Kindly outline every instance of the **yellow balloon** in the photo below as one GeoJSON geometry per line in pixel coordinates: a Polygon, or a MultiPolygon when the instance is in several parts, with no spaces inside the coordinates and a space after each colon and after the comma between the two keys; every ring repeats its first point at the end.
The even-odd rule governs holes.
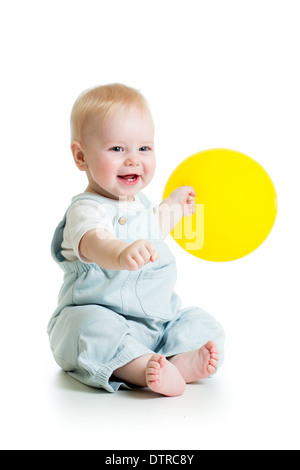
{"type": "Polygon", "coordinates": [[[196,193],[196,211],[194,215],[183,218],[172,232],[172,236],[181,247],[193,255],[204,260],[220,262],[236,260],[245,256],[257,249],[264,241],[272,230],[277,214],[277,197],[275,188],[271,179],[262,166],[253,159],[248,156],[236,151],[225,149],[213,149],[197,153],[186,159],[174,170],[167,183],[163,195],[164,199],[170,195],[172,191],[181,186],[192,186],[196,193]]]}

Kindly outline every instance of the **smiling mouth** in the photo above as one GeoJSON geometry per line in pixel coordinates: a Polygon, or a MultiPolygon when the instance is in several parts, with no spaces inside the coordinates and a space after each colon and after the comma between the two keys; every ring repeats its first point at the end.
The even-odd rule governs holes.
{"type": "Polygon", "coordinates": [[[140,177],[140,175],[134,174],[130,174],[126,175],[118,175],[118,179],[122,181],[124,183],[129,185],[133,185],[137,183],[139,181],[140,177]]]}

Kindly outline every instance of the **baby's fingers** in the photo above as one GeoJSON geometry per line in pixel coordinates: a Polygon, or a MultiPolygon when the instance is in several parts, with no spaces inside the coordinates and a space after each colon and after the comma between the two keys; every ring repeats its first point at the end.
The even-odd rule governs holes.
{"type": "Polygon", "coordinates": [[[123,268],[129,271],[135,271],[139,268],[138,264],[135,259],[135,257],[134,257],[129,254],[125,256],[121,263],[122,268],[123,268]]]}
{"type": "Polygon", "coordinates": [[[146,247],[150,256],[150,261],[153,262],[157,261],[159,259],[159,255],[156,248],[154,244],[150,242],[149,241],[146,245],[146,247]]]}
{"type": "Polygon", "coordinates": [[[155,262],[159,257],[158,253],[154,245],[150,242],[146,240],[138,240],[131,245],[125,250],[121,254],[120,259],[120,263],[123,269],[131,271],[135,271],[141,268],[150,262],[155,262]]]}
{"type": "Polygon", "coordinates": [[[132,257],[136,263],[137,267],[137,269],[141,268],[146,264],[148,264],[150,260],[150,256],[148,251],[144,248],[140,248],[139,250],[132,255],[132,257]]]}
{"type": "Polygon", "coordinates": [[[188,194],[188,200],[191,196],[191,198],[195,198],[196,197],[196,193],[193,187],[191,186],[186,186],[183,188],[185,188],[188,194]]]}
{"type": "Polygon", "coordinates": [[[151,243],[140,241],[142,242],[137,242],[131,254],[132,259],[135,261],[136,265],[136,269],[140,269],[151,261],[151,256],[154,255],[153,249],[151,243]]]}

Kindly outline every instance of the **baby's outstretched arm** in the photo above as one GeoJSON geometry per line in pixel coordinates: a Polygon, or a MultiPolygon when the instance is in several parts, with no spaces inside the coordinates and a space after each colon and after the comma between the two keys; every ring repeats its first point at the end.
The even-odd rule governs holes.
{"type": "Polygon", "coordinates": [[[160,205],[159,210],[160,226],[163,238],[165,238],[174,228],[183,216],[188,216],[194,214],[196,209],[196,205],[195,198],[196,194],[193,188],[189,186],[183,186],[174,190],[167,199],[163,200],[160,205]]]}
{"type": "Polygon", "coordinates": [[[103,269],[110,270],[122,270],[135,271],[139,269],[150,262],[156,261],[159,257],[158,253],[154,245],[150,242],[146,240],[138,240],[131,244],[122,241],[106,230],[92,229],[85,234],[82,238],[79,247],[80,255],[89,262],[94,262],[103,269]]]}

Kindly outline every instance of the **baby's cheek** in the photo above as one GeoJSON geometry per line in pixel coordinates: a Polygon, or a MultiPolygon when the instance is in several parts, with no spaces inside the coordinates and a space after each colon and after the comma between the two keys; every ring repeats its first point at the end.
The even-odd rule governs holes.
{"type": "Polygon", "coordinates": [[[144,163],[144,171],[145,173],[149,178],[153,176],[155,171],[156,166],[155,161],[154,159],[150,158],[148,162],[144,163]]]}
{"type": "Polygon", "coordinates": [[[118,174],[117,168],[115,164],[109,160],[106,160],[104,165],[103,162],[99,162],[95,169],[97,178],[102,181],[108,183],[112,180],[115,175],[118,174]]]}

